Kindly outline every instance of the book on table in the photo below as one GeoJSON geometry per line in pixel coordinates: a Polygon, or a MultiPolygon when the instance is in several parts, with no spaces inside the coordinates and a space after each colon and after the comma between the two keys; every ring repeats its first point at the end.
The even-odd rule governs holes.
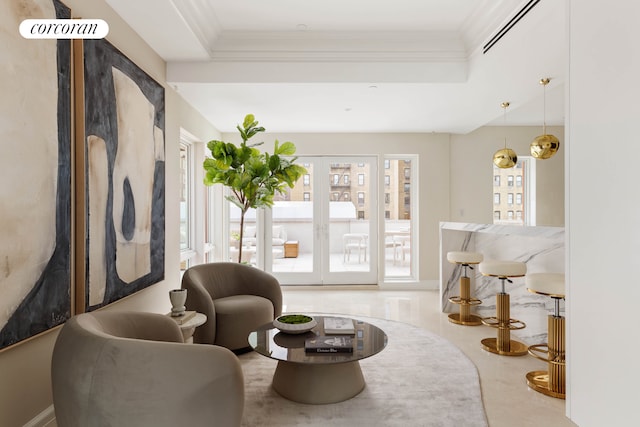
{"type": "Polygon", "coordinates": [[[305,340],[305,352],[310,353],[319,353],[323,354],[340,353],[353,353],[353,338],[345,336],[317,336],[313,338],[309,338],[305,340]]]}
{"type": "Polygon", "coordinates": [[[179,316],[172,316],[172,313],[168,313],[167,316],[171,317],[178,325],[182,325],[188,321],[195,317],[196,311],[185,311],[183,315],[179,316]]]}
{"type": "Polygon", "coordinates": [[[324,317],[324,333],[327,335],[341,334],[350,335],[355,335],[355,329],[353,319],[336,317],[324,317]]]}

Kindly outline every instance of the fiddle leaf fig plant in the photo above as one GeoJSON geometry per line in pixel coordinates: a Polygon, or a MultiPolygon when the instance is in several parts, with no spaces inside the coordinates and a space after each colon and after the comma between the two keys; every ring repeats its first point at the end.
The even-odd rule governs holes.
{"type": "Polygon", "coordinates": [[[204,185],[222,184],[230,189],[230,195],[225,197],[241,210],[240,222],[238,263],[242,258],[242,244],[245,214],[249,209],[263,208],[273,206],[275,192],[284,193],[287,187],[293,188],[297,180],[307,172],[305,168],[295,163],[298,157],[292,157],[296,151],[295,145],[291,142],[285,142],[281,144],[275,139],[273,154],[262,152],[256,147],[261,146],[263,142],[247,145],[248,140],[257,134],[266,131],[264,127],[258,126],[259,123],[252,114],[247,114],[242,125],[237,127],[243,142],[238,146],[232,143],[216,140],[209,141],[207,146],[212,156],[203,162],[205,172],[204,185]]]}

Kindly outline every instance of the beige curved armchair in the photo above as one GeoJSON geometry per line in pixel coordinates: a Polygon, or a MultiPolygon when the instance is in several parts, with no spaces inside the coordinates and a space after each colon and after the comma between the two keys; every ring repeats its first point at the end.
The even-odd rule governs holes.
{"type": "Polygon", "coordinates": [[[56,422],[59,427],[131,426],[240,426],[244,404],[244,383],[240,364],[236,356],[227,349],[218,346],[183,344],[180,329],[172,319],[160,314],[134,312],[106,311],[80,314],[69,319],[62,328],[54,346],[52,362],[52,385],[56,422]]]}
{"type": "Polygon", "coordinates": [[[193,310],[206,314],[208,322],[196,329],[193,338],[194,343],[213,344],[223,346],[232,350],[242,350],[248,347],[248,334],[262,325],[272,321],[282,313],[282,294],[279,283],[275,277],[263,271],[249,265],[227,262],[217,262],[193,266],[185,271],[182,281],[182,288],[188,289],[186,305],[187,310],[193,310]]]}

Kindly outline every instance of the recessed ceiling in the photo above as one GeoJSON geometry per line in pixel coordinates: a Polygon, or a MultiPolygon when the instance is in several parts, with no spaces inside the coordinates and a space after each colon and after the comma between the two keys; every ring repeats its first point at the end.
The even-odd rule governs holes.
{"type": "Polygon", "coordinates": [[[546,90],[546,120],[549,125],[564,124],[565,24],[564,3],[556,1],[486,0],[364,0],[309,2],[293,0],[106,0],[167,63],[167,80],[183,98],[197,109],[222,132],[233,131],[246,113],[253,113],[268,130],[274,132],[437,132],[466,133],[486,124],[503,124],[502,102],[510,101],[507,125],[538,125],[542,123],[543,90],[537,81],[544,77],[552,78],[546,90]],[[522,8],[536,4],[486,55],[481,47],[522,8]]]}

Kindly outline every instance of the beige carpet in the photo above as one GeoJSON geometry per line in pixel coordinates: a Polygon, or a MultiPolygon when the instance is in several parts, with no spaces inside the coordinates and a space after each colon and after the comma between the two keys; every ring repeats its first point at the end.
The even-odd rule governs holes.
{"type": "Polygon", "coordinates": [[[388,345],[381,353],[360,362],[366,383],[365,389],[356,397],[341,403],[325,405],[309,405],[292,402],[281,397],[271,388],[271,381],[277,362],[253,352],[239,356],[245,378],[245,404],[242,426],[251,426],[401,426],[484,427],[488,426],[482,402],[478,373],[472,362],[456,347],[443,338],[422,329],[403,323],[359,316],[353,316],[378,326],[388,334],[388,345]]]}

